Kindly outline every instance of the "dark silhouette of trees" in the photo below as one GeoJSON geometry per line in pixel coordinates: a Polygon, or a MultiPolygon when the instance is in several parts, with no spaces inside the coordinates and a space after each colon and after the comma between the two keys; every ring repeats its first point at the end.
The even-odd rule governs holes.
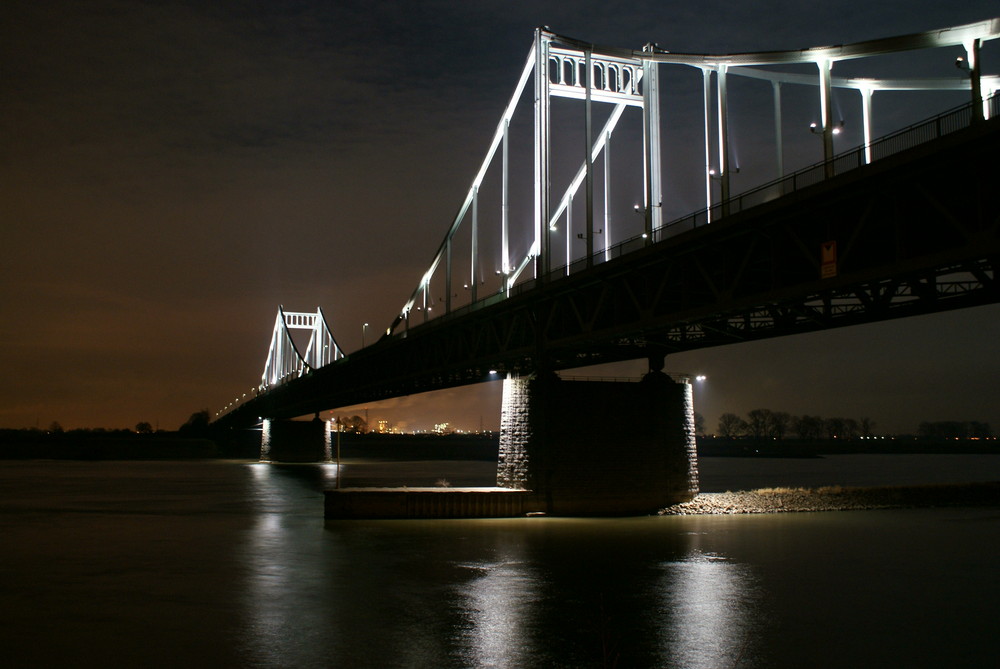
{"type": "Polygon", "coordinates": [[[725,413],[720,416],[718,429],[719,435],[724,438],[730,439],[745,434],[748,428],[747,422],[735,414],[731,413],[725,413]]]}
{"type": "Polygon", "coordinates": [[[152,434],[153,430],[152,425],[148,422],[138,422],[135,427],[135,431],[140,434],[152,434]]]}
{"type": "Polygon", "coordinates": [[[782,441],[787,433],[791,424],[792,416],[786,412],[770,412],[768,419],[767,432],[770,437],[782,441]]]}
{"type": "Polygon", "coordinates": [[[753,409],[748,414],[748,420],[746,421],[750,435],[757,441],[766,435],[771,415],[771,411],[767,409],[753,409]]]}
{"type": "Polygon", "coordinates": [[[696,435],[705,435],[705,420],[703,415],[698,412],[694,412],[694,427],[696,435]]]}
{"type": "Polygon", "coordinates": [[[968,438],[983,438],[995,436],[989,424],[984,422],[970,421],[968,424],[968,438]]]}
{"type": "Polygon", "coordinates": [[[202,437],[207,435],[209,428],[210,414],[207,408],[200,411],[193,413],[185,423],[179,428],[178,433],[183,436],[194,437],[202,437]]]}
{"type": "Polygon", "coordinates": [[[921,422],[918,428],[918,436],[927,439],[973,439],[992,437],[993,433],[988,423],[976,421],[937,421],[933,422],[921,422]]]}
{"type": "Polygon", "coordinates": [[[824,420],[818,416],[803,415],[793,419],[793,431],[798,435],[800,439],[821,439],[824,435],[824,420]]]}
{"type": "Polygon", "coordinates": [[[360,434],[364,434],[369,431],[367,421],[363,418],[357,415],[354,415],[349,417],[345,416],[339,417],[336,420],[340,423],[342,432],[348,432],[360,434]]]}
{"type": "MultiPolygon", "coordinates": [[[[748,412],[745,419],[732,412],[723,413],[720,417],[716,436],[729,440],[740,437],[748,437],[758,442],[766,440],[783,440],[790,434],[803,441],[850,441],[875,438],[875,421],[866,416],[859,419],[839,417],[824,418],[820,416],[809,415],[793,416],[786,412],[757,408],[748,412]]],[[[995,439],[996,435],[988,423],[977,421],[926,421],[919,424],[918,438],[925,441],[935,441],[981,439],[995,439]]],[[[696,414],[696,434],[704,434],[704,418],[696,414]]]]}
{"type": "Polygon", "coordinates": [[[760,408],[748,412],[747,419],[742,423],[746,426],[743,431],[756,440],[760,440],[766,438],[778,440],[785,438],[791,424],[792,416],[786,412],[776,412],[769,409],[760,408]]]}
{"type": "MultiPolygon", "coordinates": [[[[726,439],[748,437],[756,441],[772,440],[779,441],[791,434],[803,441],[851,441],[875,438],[875,421],[866,416],[856,419],[836,416],[828,418],[812,415],[793,416],[787,412],[758,408],[748,412],[745,418],[731,412],[723,413],[720,417],[716,436],[726,439]]],[[[978,421],[926,421],[919,424],[918,439],[929,441],[980,439],[995,439],[996,435],[989,423],[978,421]]],[[[696,412],[695,417],[697,434],[704,435],[704,418],[696,412]]]]}

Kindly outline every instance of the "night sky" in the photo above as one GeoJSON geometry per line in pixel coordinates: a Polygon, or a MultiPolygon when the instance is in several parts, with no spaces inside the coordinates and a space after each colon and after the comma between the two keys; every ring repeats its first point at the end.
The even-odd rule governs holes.
{"type": "MultiPolygon", "coordinates": [[[[4,3],[0,25],[0,352],[0,427],[132,427],[141,420],[172,430],[201,408],[213,412],[259,381],[278,304],[297,312],[323,307],[338,343],[349,353],[360,346],[364,322],[369,342],[390,323],[420,279],[466,193],[526,58],[536,25],[595,43],[637,48],[650,41],[674,52],[730,53],[840,44],[958,25],[998,15],[996,0],[808,3],[802,2],[346,2],[12,1],[4,3]]],[[[713,430],[721,413],[765,409],[875,420],[877,431],[907,432],[925,420],[980,420],[1000,428],[1000,305],[670,356],[666,369],[709,376],[696,390],[696,406],[713,430]]],[[[492,384],[372,405],[370,415],[412,430],[448,420],[461,429],[497,428],[499,388],[492,384]]],[[[665,76],[664,132],[668,146],[700,143],[700,73],[665,76]]],[[[738,129],[770,124],[769,86],[744,97],[762,104],[733,107],[734,140],[749,165],[759,138],[738,129]]],[[[679,168],[664,177],[668,210],[677,216],[702,205],[698,181],[679,168]]],[[[955,77],[958,48],[891,62],[902,73],[955,77]]],[[[801,135],[786,137],[786,168],[804,166],[822,157],[806,125],[814,104],[801,116],[801,135]]],[[[902,98],[921,118],[966,100],[961,96],[918,104],[902,98]]],[[[836,102],[856,135],[857,104],[846,93],[836,102]]],[[[984,72],[1000,72],[1000,54],[994,41],[983,50],[984,72]]],[[[640,374],[643,363],[603,371],[640,374]]],[[[785,128],[798,123],[792,97],[785,128]]]]}

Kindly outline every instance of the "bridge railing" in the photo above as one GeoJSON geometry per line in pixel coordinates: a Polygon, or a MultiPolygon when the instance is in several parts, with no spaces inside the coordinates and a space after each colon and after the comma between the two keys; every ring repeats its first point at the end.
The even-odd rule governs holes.
{"type": "MultiPolygon", "coordinates": [[[[572,382],[602,382],[625,383],[637,383],[642,382],[644,377],[640,376],[597,376],[573,375],[559,374],[560,380],[572,382]]],[[[690,384],[694,375],[689,373],[666,372],[666,375],[672,379],[675,383],[690,384]]]]}
{"type": "MultiPolygon", "coordinates": [[[[822,161],[737,195],[726,201],[670,221],[653,233],[653,242],[660,242],[719,220],[725,215],[736,214],[858,168],[877,160],[882,159],[969,127],[975,120],[972,103],[970,102],[872,141],[867,147],[862,145],[836,155],[828,161],[822,161]]],[[[625,240],[606,250],[601,250],[592,256],[590,264],[595,265],[626,255],[647,245],[646,237],[640,235],[625,240]]],[[[502,295],[495,295],[454,310],[443,318],[452,318],[483,308],[503,299],[502,295]]],[[[585,257],[552,270],[549,276],[552,280],[584,270],[589,264],[585,257]]],[[[987,119],[1000,117],[1000,92],[984,100],[984,115],[987,119]]],[[[511,287],[510,295],[515,296],[532,290],[536,284],[529,278],[511,287]]]]}
{"type": "MultiPolygon", "coordinates": [[[[725,201],[670,221],[653,233],[653,241],[658,242],[719,220],[725,216],[741,212],[863,166],[969,127],[975,122],[972,103],[970,102],[872,141],[869,145],[858,146],[835,156],[828,161],[822,161],[737,195],[725,201]]],[[[622,255],[645,245],[645,237],[639,236],[624,241],[605,252],[595,253],[592,263],[596,264],[622,255]]],[[[1000,118],[1000,93],[995,93],[984,101],[985,118],[1000,118]]],[[[569,265],[571,273],[587,266],[587,259],[583,258],[569,265]]],[[[563,267],[553,271],[553,276],[567,273],[563,267]]]]}

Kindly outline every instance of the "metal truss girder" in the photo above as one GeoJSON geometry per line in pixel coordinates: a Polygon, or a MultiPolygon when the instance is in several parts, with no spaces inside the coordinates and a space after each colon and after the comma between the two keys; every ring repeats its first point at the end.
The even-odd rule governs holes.
{"type": "Polygon", "coordinates": [[[996,288],[977,281],[942,281],[951,274],[971,274],[974,268],[994,275],[997,268],[994,262],[982,261],[971,264],[939,269],[923,277],[914,277],[906,283],[892,281],[852,287],[842,292],[832,292],[812,296],[799,302],[733,313],[723,318],[704,319],[665,331],[664,341],[675,344],[675,350],[718,345],[735,341],[745,341],[948,310],[997,302],[1000,298],[996,288]],[[858,299],[863,294],[877,295],[879,299],[858,299]]]}

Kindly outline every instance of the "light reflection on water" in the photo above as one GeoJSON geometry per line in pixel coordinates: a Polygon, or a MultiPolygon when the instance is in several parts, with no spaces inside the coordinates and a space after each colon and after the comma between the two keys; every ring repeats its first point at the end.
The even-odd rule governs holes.
{"type": "MultiPolygon", "coordinates": [[[[890,513],[790,514],[769,517],[645,517],[627,519],[558,519],[559,518],[451,520],[450,521],[322,521],[320,491],[331,479],[322,465],[254,468],[253,494],[258,511],[246,544],[238,550],[246,564],[246,656],[266,666],[379,666],[380,667],[769,667],[769,666],[860,666],[858,655],[879,657],[879,641],[855,633],[846,645],[843,631],[826,635],[816,629],[839,629],[858,616],[863,629],[866,615],[878,609],[869,605],[859,613],[853,600],[831,594],[852,587],[883,563],[904,564],[910,557],[900,539],[925,526],[925,511],[911,519],[890,513]],[[831,548],[840,556],[838,564],[829,561],[831,548]],[[825,610],[813,610],[818,597],[825,610]]],[[[956,554],[954,538],[933,534],[925,539],[920,559],[934,564],[969,562],[956,554]]],[[[942,658],[932,647],[908,654],[895,651],[909,666],[931,666],[942,658]]],[[[888,634],[906,638],[927,624],[923,618],[900,618],[888,634]]],[[[923,605],[921,593],[908,602],[883,600],[882,611],[923,605]]],[[[943,623],[952,635],[969,627],[968,621],[943,623]]],[[[942,527],[958,535],[958,544],[971,540],[954,524],[942,527]]],[[[997,521],[985,521],[996,545],[997,521]]],[[[904,580],[895,589],[908,591],[904,580]]]]}
{"type": "MultiPolygon", "coordinates": [[[[257,512],[247,536],[247,544],[239,548],[241,561],[246,570],[245,613],[247,620],[244,640],[246,656],[259,666],[286,666],[290,658],[314,658],[299,666],[317,665],[330,638],[325,632],[325,615],[323,607],[309,605],[310,594],[319,595],[329,588],[329,566],[301,546],[303,535],[316,531],[316,523],[305,513],[299,499],[305,494],[324,487],[336,480],[336,465],[278,466],[260,463],[248,465],[253,477],[252,496],[257,512]]],[[[306,494],[307,499],[314,501],[314,494],[306,494]]]]}
{"type": "Polygon", "coordinates": [[[994,557],[1000,553],[1000,513],[995,509],[932,509],[743,517],[659,517],[616,519],[510,519],[439,521],[322,521],[322,490],[337,476],[334,465],[271,466],[221,463],[7,463],[0,471],[0,638],[6,666],[120,666],[471,667],[767,667],[986,666],[1000,654],[1000,638],[995,633],[995,602],[1000,600],[994,557]]]}
{"type": "Polygon", "coordinates": [[[537,577],[531,574],[531,565],[520,559],[515,545],[496,561],[459,565],[475,574],[471,582],[455,588],[457,603],[463,622],[458,640],[462,647],[458,655],[468,660],[469,666],[486,667],[524,667],[530,658],[531,640],[526,637],[533,601],[537,596],[533,589],[537,583],[537,577]]]}
{"type": "Polygon", "coordinates": [[[314,516],[303,514],[295,500],[311,489],[317,493],[336,481],[336,465],[286,466],[250,465],[258,513],[243,554],[249,564],[247,589],[248,655],[275,664],[322,664],[322,657],[369,666],[473,666],[478,667],[613,666],[713,667],[723,663],[753,667],[748,639],[752,635],[758,592],[750,568],[701,547],[704,532],[693,532],[675,519],[510,519],[433,521],[331,521],[317,534],[314,516]],[[313,638],[307,653],[301,639],[313,638]]]}
{"type": "Polygon", "coordinates": [[[662,563],[659,588],[662,598],[660,614],[663,621],[660,638],[662,666],[688,667],[692,669],[750,665],[756,630],[759,592],[750,566],[736,563],[723,555],[695,549],[682,561],[662,563]]]}

